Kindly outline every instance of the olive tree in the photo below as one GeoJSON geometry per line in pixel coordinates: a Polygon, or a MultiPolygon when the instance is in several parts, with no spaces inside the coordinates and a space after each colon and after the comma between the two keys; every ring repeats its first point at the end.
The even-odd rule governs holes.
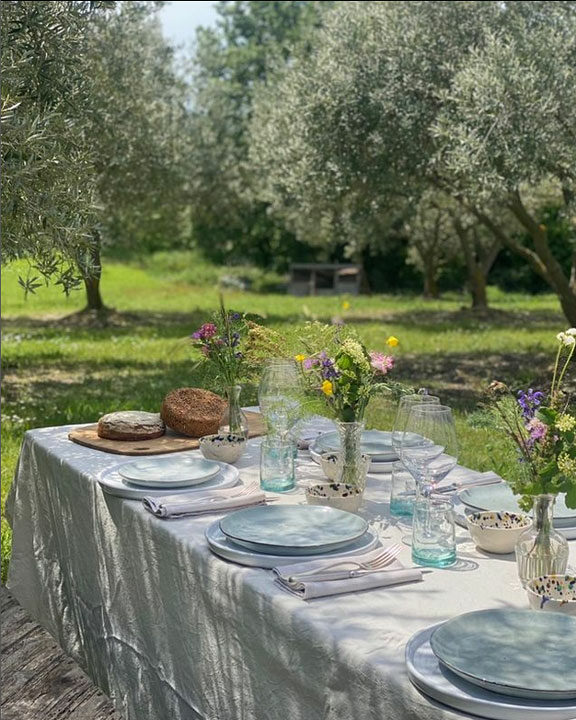
{"type": "Polygon", "coordinates": [[[576,294],[546,244],[545,231],[522,198],[540,182],[555,181],[567,201],[572,197],[576,165],[574,136],[576,13],[574,3],[518,2],[423,2],[342,2],[326,16],[324,27],[315,35],[314,52],[287,67],[259,97],[252,122],[252,162],[263,171],[261,192],[279,212],[300,210],[304,215],[313,215],[316,207],[358,206],[375,216],[386,216],[394,203],[411,203],[429,189],[449,195],[468,217],[471,213],[502,243],[530,261],[558,293],[565,315],[576,323],[576,294]],[[511,213],[519,225],[529,231],[534,246],[521,245],[500,214],[511,213]]]}
{"type": "Polygon", "coordinates": [[[80,282],[74,260],[78,255],[86,252],[92,241],[91,231],[96,217],[96,179],[93,172],[94,149],[82,140],[84,125],[84,111],[90,95],[89,77],[86,73],[90,22],[108,4],[84,2],[11,2],[1,4],[2,138],[2,206],[3,262],[21,258],[30,259],[34,273],[19,281],[28,292],[39,286],[38,277],[57,280],[67,293],[80,282]]]}
{"type": "MultiPolygon", "coordinates": [[[[166,234],[179,232],[179,213],[184,204],[186,123],[185,88],[173,70],[171,49],[166,46],[153,13],[161,3],[149,2],[2,2],[2,98],[3,132],[2,153],[3,262],[24,257],[44,279],[59,281],[67,292],[85,281],[88,309],[100,311],[105,308],[100,294],[101,250],[102,243],[128,243],[156,222],[166,234]]],[[[40,284],[35,276],[20,280],[25,289],[32,291],[40,284]]]]}

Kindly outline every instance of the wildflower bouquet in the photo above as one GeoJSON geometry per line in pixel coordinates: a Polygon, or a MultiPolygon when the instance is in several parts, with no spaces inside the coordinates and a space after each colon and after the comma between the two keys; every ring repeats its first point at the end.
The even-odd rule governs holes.
{"type": "Polygon", "coordinates": [[[503,383],[493,381],[489,390],[489,399],[484,405],[492,424],[503,430],[515,444],[519,455],[519,470],[517,478],[508,481],[515,494],[523,495],[522,506],[528,508],[531,497],[536,495],[566,493],[566,506],[576,509],[576,417],[570,413],[568,399],[562,387],[576,347],[576,327],[557,334],[558,345],[551,385],[548,392],[532,389],[520,390],[515,397],[503,383]]]}
{"type": "Polygon", "coordinates": [[[220,308],[210,322],[205,323],[191,335],[192,343],[201,353],[203,362],[210,365],[216,380],[229,387],[252,378],[266,358],[279,355],[279,339],[276,333],[246,318],[244,314],[227,310],[221,299],[220,308]]]}
{"type": "MultiPolygon", "coordinates": [[[[309,352],[296,355],[295,359],[301,369],[309,395],[313,398],[322,398],[324,407],[328,414],[343,422],[357,422],[362,420],[369,400],[373,395],[391,390],[399,385],[388,382],[387,374],[393,369],[395,360],[392,355],[374,351],[369,352],[353,331],[348,328],[323,325],[319,323],[310,323],[301,340],[309,352]],[[318,339],[325,346],[320,350],[310,350],[318,339]]],[[[390,336],[385,343],[391,348],[395,347],[400,343],[396,337],[390,336]]]]}

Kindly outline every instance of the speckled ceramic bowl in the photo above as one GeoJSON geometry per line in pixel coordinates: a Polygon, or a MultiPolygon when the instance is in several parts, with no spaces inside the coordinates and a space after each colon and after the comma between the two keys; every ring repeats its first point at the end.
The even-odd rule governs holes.
{"type": "Polygon", "coordinates": [[[324,483],[312,485],[304,490],[308,504],[323,505],[351,512],[357,512],[362,502],[363,496],[361,489],[347,484],[339,483],[324,483]]]}
{"type": "MultiPolygon", "coordinates": [[[[320,457],[320,461],[321,467],[326,477],[331,480],[337,481],[339,479],[342,465],[341,452],[337,451],[323,453],[320,457]]],[[[369,455],[362,454],[361,458],[364,465],[364,474],[367,474],[371,461],[369,455]]]]}
{"type": "Polygon", "coordinates": [[[229,434],[212,434],[200,438],[199,442],[200,450],[206,459],[215,460],[230,463],[234,463],[241,457],[245,450],[246,446],[246,439],[243,435],[229,434]]]}
{"type": "Polygon", "coordinates": [[[556,612],[576,616],[576,575],[546,575],[527,581],[526,589],[531,609],[556,612]]]}
{"type": "Polygon", "coordinates": [[[520,535],[532,525],[532,520],[526,515],[504,511],[488,511],[470,514],[466,516],[468,529],[472,538],[478,547],[488,552],[498,554],[505,554],[513,552],[520,535]]]}

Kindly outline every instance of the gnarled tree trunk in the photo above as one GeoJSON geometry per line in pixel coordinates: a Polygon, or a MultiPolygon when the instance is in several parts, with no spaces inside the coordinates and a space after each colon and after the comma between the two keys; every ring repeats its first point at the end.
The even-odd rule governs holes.
{"type": "Polygon", "coordinates": [[[562,310],[570,325],[576,326],[576,288],[571,279],[565,273],[562,267],[551,251],[548,239],[546,228],[538,223],[530,214],[523,203],[520,194],[518,190],[510,195],[508,207],[520,223],[527,231],[533,242],[534,250],[519,242],[508,234],[491,218],[477,208],[472,210],[476,215],[506,247],[526,260],[535,272],[541,276],[558,296],[562,310]]]}
{"type": "Polygon", "coordinates": [[[100,235],[96,231],[94,234],[94,241],[89,251],[87,263],[81,269],[85,287],[87,303],[84,312],[93,311],[100,313],[106,310],[101,294],[100,285],[102,271],[101,262],[101,256],[100,235]]]}

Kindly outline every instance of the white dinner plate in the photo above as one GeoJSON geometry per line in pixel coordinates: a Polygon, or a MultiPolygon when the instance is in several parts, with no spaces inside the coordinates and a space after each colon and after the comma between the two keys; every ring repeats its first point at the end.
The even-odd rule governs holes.
{"type": "MultiPolygon", "coordinates": [[[[363,431],[361,438],[361,452],[369,456],[373,459],[377,459],[385,461],[393,461],[398,459],[398,455],[392,445],[392,433],[387,431],[373,430],[363,431]]],[[[326,452],[340,450],[340,439],[338,431],[323,434],[316,438],[310,448],[320,454],[326,452]]]]}
{"type": "Polygon", "coordinates": [[[454,617],[435,629],[430,638],[430,644],[435,655],[444,666],[467,681],[491,691],[515,697],[539,700],[576,700],[576,618],[564,614],[509,608],[498,608],[470,612],[454,617]]]}
{"type": "Polygon", "coordinates": [[[216,475],[201,484],[190,487],[162,488],[139,487],[128,482],[119,474],[120,464],[100,474],[97,479],[104,492],[113,495],[129,499],[141,500],[144,496],[161,497],[167,495],[181,494],[232,487],[238,483],[239,477],[239,470],[235,467],[226,463],[218,461],[219,471],[216,475]]]}
{"type": "MultiPolygon", "coordinates": [[[[514,512],[522,512],[518,504],[519,496],[514,495],[510,487],[505,483],[493,484],[495,485],[480,486],[464,489],[459,492],[459,497],[464,504],[476,510],[483,511],[496,510],[514,512]]],[[[566,506],[564,494],[559,494],[555,501],[553,514],[555,527],[570,526],[576,525],[576,509],[571,509],[566,506]]]]}
{"type": "Polygon", "coordinates": [[[122,465],[118,471],[120,475],[132,484],[147,487],[163,488],[188,487],[205,482],[216,475],[221,470],[217,462],[199,457],[182,457],[148,458],[143,458],[122,465]]]}
{"type": "Polygon", "coordinates": [[[438,625],[417,632],[407,643],[405,656],[408,675],[413,684],[423,693],[434,700],[466,714],[494,720],[574,720],[576,716],[576,702],[547,700],[543,701],[516,698],[487,690],[472,684],[454,674],[442,666],[434,654],[430,645],[430,637],[438,625]]]}
{"type": "Polygon", "coordinates": [[[331,507],[315,505],[279,505],[251,507],[229,514],[220,520],[220,529],[233,542],[256,552],[278,555],[315,555],[321,552],[328,552],[348,546],[367,532],[368,523],[358,515],[331,507]]]}
{"type": "MultiPolygon", "coordinates": [[[[252,551],[234,544],[220,529],[219,521],[216,521],[206,529],[205,534],[210,549],[217,555],[227,560],[246,566],[268,568],[300,562],[304,559],[300,555],[295,556],[285,555],[279,556],[252,551]]],[[[368,531],[361,538],[342,550],[310,556],[310,560],[338,558],[367,552],[377,546],[379,542],[379,538],[368,531]]]]}

